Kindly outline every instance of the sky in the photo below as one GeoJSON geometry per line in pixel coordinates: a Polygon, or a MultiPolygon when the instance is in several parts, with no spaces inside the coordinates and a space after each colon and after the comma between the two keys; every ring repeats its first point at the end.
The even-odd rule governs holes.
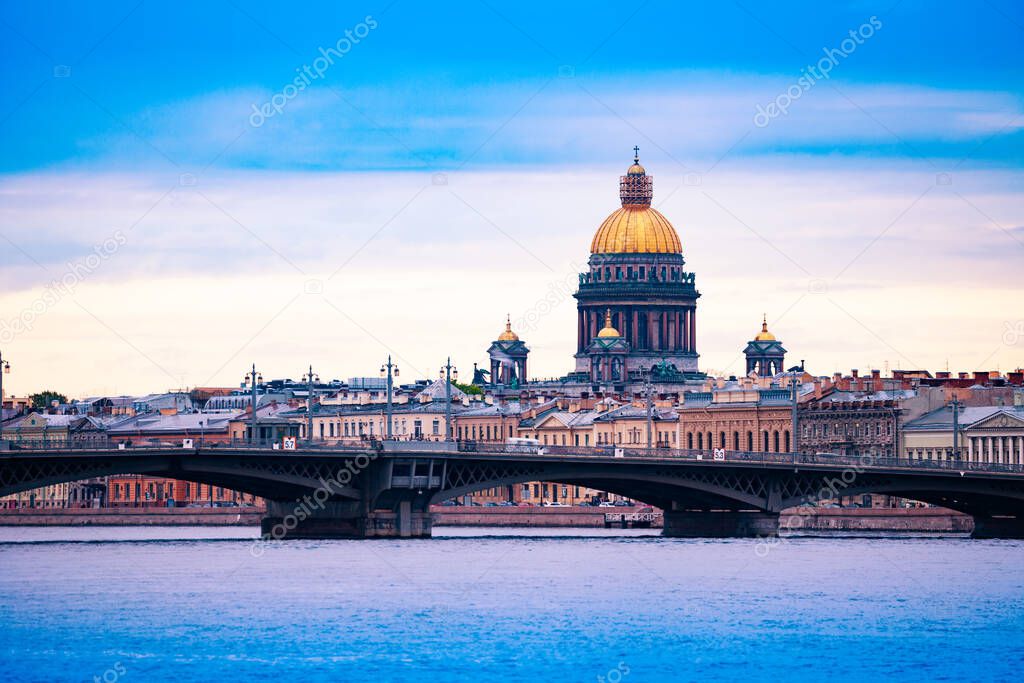
{"type": "Polygon", "coordinates": [[[576,335],[574,290],[595,229],[618,206],[617,183],[636,147],[654,183],[654,204],[675,225],[700,292],[697,338],[701,370],[726,375],[743,373],[742,350],[764,315],[795,361],[817,375],[857,369],[1007,370],[1024,365],[1024,96],[1024,7],[1013,2],[681,3],[414,3],[407,0],[339,3],[154,3],[0,3],[0,354],[12,365],[3,389],[16,396],[50,388],[74,397],[238,384],[254,362],[265,378],[299,378],[311,363],[322,379],[374,376],[390,353],[407,379],[434,378],[448,355],[467,379],[508,316],[531,350],[531,375],[554,378],[571,370],[576,335]]]}

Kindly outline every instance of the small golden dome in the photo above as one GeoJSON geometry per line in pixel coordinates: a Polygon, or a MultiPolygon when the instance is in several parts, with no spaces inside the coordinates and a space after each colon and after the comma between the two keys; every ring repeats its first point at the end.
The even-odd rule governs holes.
{"type": "Polygon", "coordinates": [[[608,216],[598,229],[592,241],[591,253],[682,253],[681,240],[668,219],[655,209],[641,205],[625,205],[608,216]]]}
{"type": "Polygon", "coordinates": [[[513,332],[511,328],[510,318],[507,314],[506,328],[498,337],[498,341],[519,341],[518,335],[513,332]]]}
{"type": "Polygon", "coordinates": [[[642,165],[640,165],[638,155],[639,149],[636,145],[634,148],[634,157],[633,164],[628,168],[627,173],[628,176],[645,175],[646,171],[642,165]]]}
{"type": "Polygon", "coordinates": [[[597,336],[600,338],[610,338],[621,337],[620,333],[612,326],[612,322],[610,309],[606,309],[605,324],[603,328],[599,331],[597,336]]]}
{"type": "Polygon", "coordinates": [[[768,330],[766,322],[766,314],[763,318],[762,328],[761,332],[756,335],[755,341],[776,341],[776,337],[771,333],[768,330]]]}

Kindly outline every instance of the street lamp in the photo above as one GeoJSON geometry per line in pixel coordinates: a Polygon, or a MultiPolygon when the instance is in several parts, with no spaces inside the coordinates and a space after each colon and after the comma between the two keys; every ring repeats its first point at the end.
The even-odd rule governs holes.
{"type": "Polygon", "coordinates": [[[652,449],[653,413],[653,404],[651,376],[651,370],[644,372],[644,387],[646,398],[646,445],[648,449],[652,449]]]}
{"type": "Polygon", "coordinates": [[[950,405],[952,409],[953,429],[953,460],[958,461],[960,457],[959,444],[960,444],[959,433],[959,416],[960,408],[963,407],[963,403],[955,395],[950,405]]]}
{"type": "Polygon", "coordinates": [[[253,364],[251,372],[247,373],[244,379],[245,383],[251,383],[251,426],[250,443],[255,444],[257,429],[257,418],[256,414],[257,404],[257,386],[262,385],[263,379],[261,373],[257,372],[255,364],[253,364]]]}
{"type": "Polygon", "coordinates": [[[308,373],[303,376],[303,380],[307,382],[308,395],[307,396],[307,442],[311,444],[313,440],[313,422],[314,392],[315,388],[314,383],[319,381],[318,375],[314,373],[310,364],[308,373]]]}
{"type": "Polygon", "coordinates": [[[3,374],[10,374],[10,366],[8,362],[2,359],[2,355],[0,355],[0,368],[2,368],[2,372],[0,372],[0,440],[2,440],[3,414],[3,374]]]}
{"type": "Polygon", "coordinates": [[[440,373],[440,377],[445,380],[446,414],[445,441],[452,441],[452,424],[451,401],[451,383],[453,379],[457,382],[458,374],[457,369],[452,366],[450,357],[448,357],[445,365],[441,367],[440,373]]]}
{"type": "Polygon", "coordinates": [[[400,376],[398,365],[393,363],[389,353],[387,363],[381,366],[380,372],[382,378],[386,377],[386,439],[392,439],[393,433],[393,378],[400,376]]]}

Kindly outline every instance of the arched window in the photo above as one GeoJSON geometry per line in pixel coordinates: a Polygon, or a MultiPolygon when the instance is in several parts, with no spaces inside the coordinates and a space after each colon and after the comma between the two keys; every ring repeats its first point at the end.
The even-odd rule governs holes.
{"type": "Polygon", "coordinates": [[[763,433],[763,440],[762,449],[765,453],[769,451],[769,433],[766,429],[763,433]]]}
{"type": "Polygon", "coordinates": [[[697,448],[698,450],[702,450],[704,449],[703,440],[703,433],[698,433],[697,448]]]}
{"type": "Polygon", "coordinates": [[[754,432],[747,432],[747,451],[754,451],[754,432]]]}
{"type": "Polygon", "coordinates": [[[784,452],[789,452],[792,450],[791,445],[791,438],[789,429],[783,432],[784,436],[784,440],[785,446],[784,452]]]}
{"type": "Polygon", "coordinates": [[[687,448],[692,450],[694,447],[694,436],[692,432],[687,432],[687,448]]]}
{"type": "Polygon", "coordinates": [[[740,436],[738,431],[734,431],[733,436],[733,450],[741,450],[740,441],[740,436]]]}
{"type": "Polygon", "coordinates": [[[719,447],[723,449],[727,447],[726,438],[726,433],[722,430],[719,435],[719,447]]]}
{"type": "Polygon", "coordinates": [[[773,438],[774,452],[780,452],[780,436],[777,430],[773,432],[773,438]]]}

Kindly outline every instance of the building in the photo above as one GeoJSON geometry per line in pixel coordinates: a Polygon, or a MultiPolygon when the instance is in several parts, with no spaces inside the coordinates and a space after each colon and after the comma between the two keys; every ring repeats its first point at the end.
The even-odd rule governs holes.
{"type": "MultiPolygon", "coordinates": [[[[456,415],[465,409],[472,398],[453,384],[446,392],[444,379],[438,379],[418,392],[413,399],[407,396],[403,402],[395,402],[392,406],[392,437],[399,440],[418,440],[437,441],[446,439],[447,420],[446,393],[450,391],[453,428],[452,434],[455,439],[456,415]]],[[[387,407],[384,401],[338,405],[321,403],[314,404],[312,417],[313,439],[338,444],[354,444],[383,438],[387,431],[387,407]]],[[[298,437],[305,439],[308,423],[306,407],[281,414],[298,425],[298,437]]]]}
{"type": "Polygon", "coordinates": [[[258,497],[223,487],[144,475],[129,474],[109,477],[107,483],[107,505],[111,507],[162,507],[248,505],[262,505],[263,501],[258,497]]]}
{"type": "Polygon", "coordinates": [[[611,328],[621,333],[622,379],[635,376],[661,362],[694,376],[698,375],[696,341],[696,303],[699,296],[693,274],[686,271],[680,238],[668,219],[652,207],[653,182],[636,155],[626,174],[620,177],[619,190],[621,206],[607,217],[593,237],[588,271],[580,275],[576,294],[578,315],[576,374],[585,383],[592,375],[592,365],[605,355],[603,345],[591,346],[602,330],[611,328]]]}
{"type": "Polygon", "coordinates": [[[506,328],[490,346],[487,351],[490,361],[490,383],[515,388],[527,382],[527,359],[529,350],[512,329],[509,316],[506,323],[506,328]]]}
{"type": "MultiPolygon", "coordinates": [[[[959,461],[1016,465],[1024,464],[1024,400],[1021,405],[1007,406],[986,406],[962,407],[957,410],[957,419],[959,430],[959,461]]],[[[954,409],[952,405],[947,405],[909,422],[904,426],[902,434],[902,448],[904,457],[921,460],[951,461],[956,459],[954,448],[954,409]]]]}
{"type": "MultiPolygon", "coordinates": [[[[750,378],[732,379],[721,382],[709,382],[704,391],[685,393],[682,404],[676,409],[679,415],[679,440],[681,448],[704,450],[717,449],[779,453],[792,451],[793,392],[788,377],[782,377],[780,383],[760,384],[750,378]]],[[[801,398],[805,398],[812,389],[801,382],[799,390],[801,398]]]]}
{"type": "Polygon", "coordinates": [[[772,377],[784,372],[784,359],[786,350],[776,338],[768,329],[765,315],[761,331],[748,343],[743,352],[746,359],[746,375],[754,374],[761,377],[772,377]]]}

